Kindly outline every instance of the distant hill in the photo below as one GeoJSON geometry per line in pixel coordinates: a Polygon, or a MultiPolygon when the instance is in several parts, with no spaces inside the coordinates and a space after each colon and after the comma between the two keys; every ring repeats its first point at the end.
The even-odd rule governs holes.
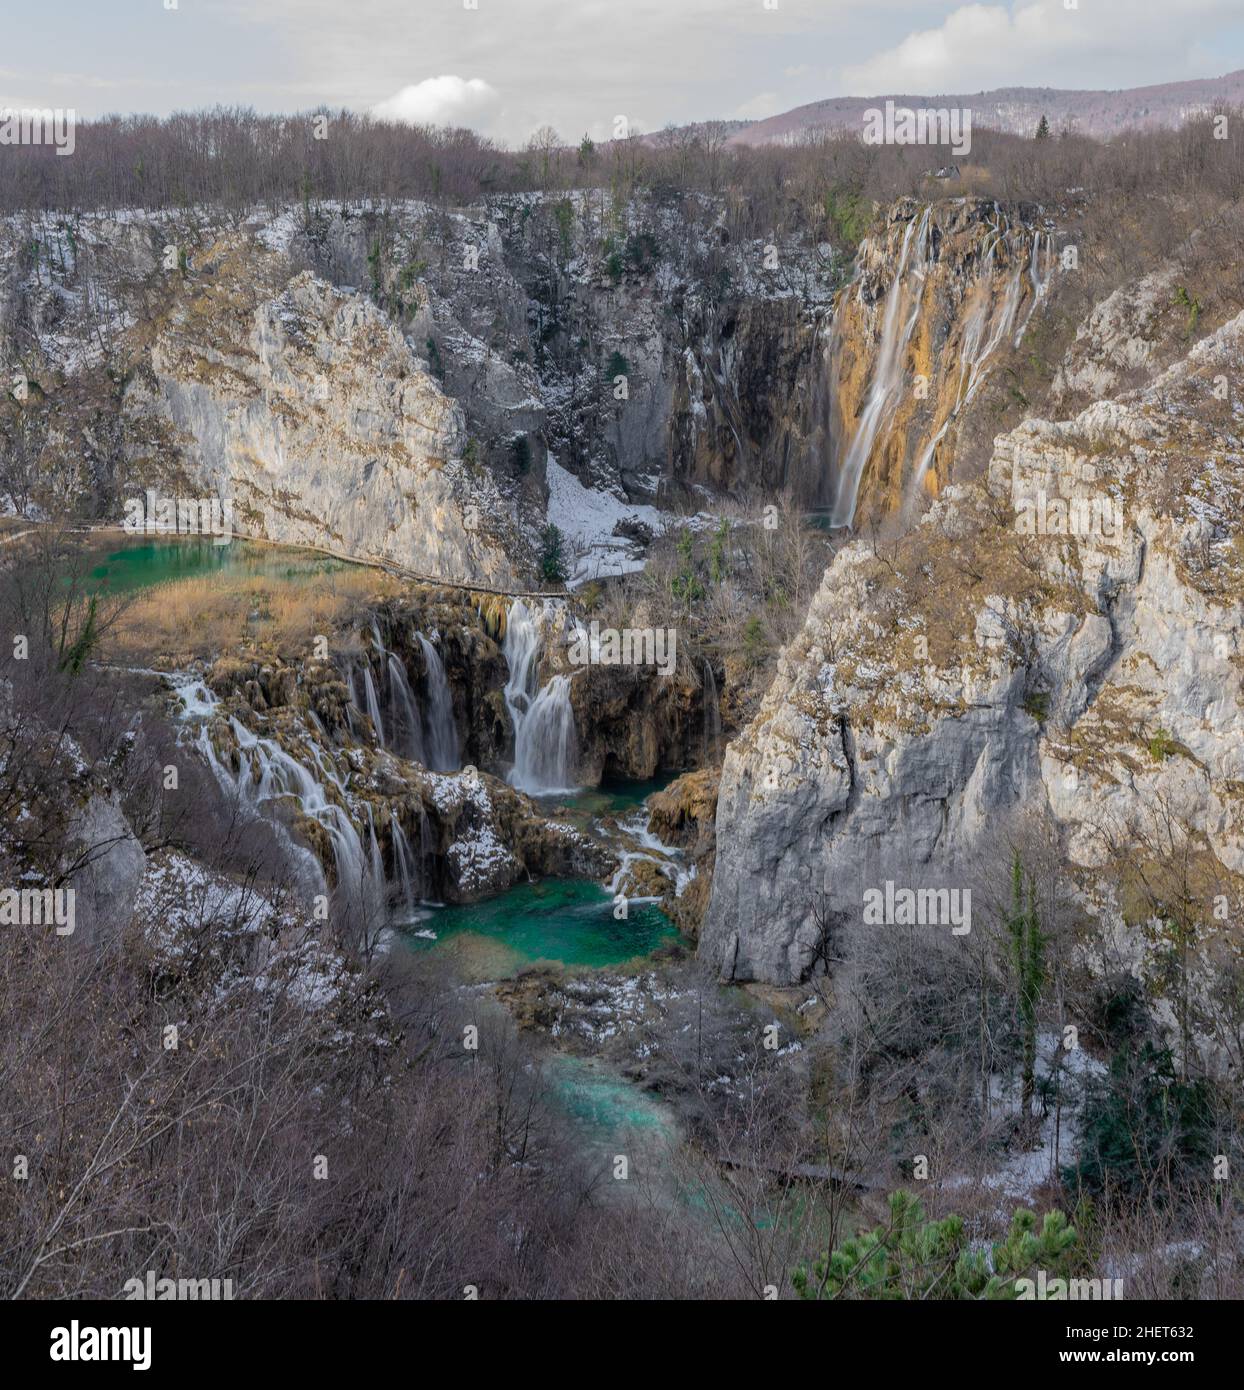
{"type": "Polygon", "coordinates": [[[833,98],[805,105],[746,126],[730,136],[730,145],[759,145],[797,141],[817,131],[863,128],[864,112],[892,99],[897,106],[971,108],[974,126],[996,128],[1013,134],[1031,135],[1044,114],[1054,134],[1068,128],[1100,140],[1132,127],[1176,127],[1186,119],[1221,104],[1244,105],[1244,69],[1217,78],[1183,81],[1119,90],[1074,90],[1020,87],[1002,88],[971,94],[914,95],[906,94],[833,98]]]}

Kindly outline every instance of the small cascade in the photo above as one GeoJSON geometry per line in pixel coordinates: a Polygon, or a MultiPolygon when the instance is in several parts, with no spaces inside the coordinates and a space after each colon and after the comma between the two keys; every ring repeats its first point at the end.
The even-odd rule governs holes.
{"type": "Polygon", "coordinates": [[[713,766],[720,758],[721,744],[721,727],[719,695],[711,663],[706,660],[703,664],[704,719],[703,730],[703,766],[713,766]]]}
{"type": "Polygon", "coordinates": [[[450,688],[443,663],[437,649],[422,633],[418,637],[425,663],[427,696],[425,727],[426,765],[434,770],[447,772],[459,770],[461,765],[459,739],[450,688]]]}
{"type": "MultiPolygon", "coordinates": [[[[385,876],[371,812],[368,806],[368,849],[348,812],[327,794],[329,785],[340,793],[344,789],[329,756],[317,750],[316,772],[312,772],[273,739],[254,733],[232,715],[227,719],[239,752],[239,765],[236,774],[221,760],[211,739],[209,723],[204,722],[196,742],[221,787],[258,816],[292,800],[302,815],[319,823],[326,831],[333,853],[338,896],[350,912],[360,907],[369,913],[384,904],[385,876]]],[[[302,868],[303,888],[310,894],[325,892],[326,884],[323,869],[316,855],[306,846],[298,844],[281,817],[270,818],[277,833],[302,868]]],[[[211,716],[218,703],[203,686],[177,687],[189,717],[211,716]]]]}
{"type": "MultiPolygon", "coordinates": [[[[256,810],[288,798],[294,798],[303,814],[319,822],[326,830],[333,848],[338,887],[352,900],[360,895],[366,875],[364,851],[358,831],[345,811],[327,796],[324,784],[273,740],[254,734],[233,716],[228,721],[241,754],[238,774],[234,775],[218,758],[206,724],[200,733],[199,744],[220,784],[256,810]]],[[[315,864],[320,886],[324,883],[318,862],[308,849],[301,852],[315,864]]]]}
{"type": "Polygon", "coordinates": [[[395,812],[391,812],[390,827],[396,876],[401,898],[400,904],[406,920],[411,920],[422,895],[421,868],[414,863],[408,839],[395,812]]]}
{"type": "Polygon", "coordinates": [[[363,664],[363,675],[366,711],[373,724],[378,744],[382,748],[386,746],[386,739],[384,726],[380,710],[375,683],[372,676],[370,661],[363,664]]]}
{"type": "Polygon", "coordinates": [[[404,665],[396,654],[390,652],[387,659],[391,720],[396,751],[405,758],[431,767],[426,754],[420,715],[404,665]]]}
{"type": "Polygon", "coordinates": [[[537,795],[574,790],[571,783],[576,752],[576,739],[568,676],[554,675],[544,687],[537,689],[538,668],[541,645],[541,621],[517,598],[509,610],[504,648],[510,674],[503,694],[515,732],[515,761],[508,780],[519,789],[537,795]]]}

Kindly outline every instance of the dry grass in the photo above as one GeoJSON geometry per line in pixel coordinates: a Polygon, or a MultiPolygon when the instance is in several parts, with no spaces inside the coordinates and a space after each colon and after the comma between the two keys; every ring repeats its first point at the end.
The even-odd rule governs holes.
{"type": "Polygon", "coordinates": [[[105,659],[126,663],[178,667],[196,658],[210,659],[228,653],[271,651],[286,656],[307,650],[316,634],[328,634],[360,617],[371,606],[398,593],[398,582],[384,572],[358,566],[313,575],[198,576],[157,585],[138,596],[109,635],[105,659]]]}

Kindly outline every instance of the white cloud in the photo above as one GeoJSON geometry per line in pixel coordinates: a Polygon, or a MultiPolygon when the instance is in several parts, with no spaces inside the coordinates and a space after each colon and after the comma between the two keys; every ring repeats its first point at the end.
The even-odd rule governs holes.
{"type": "Polygon", "coordinates": [[[968,4],[953,10],[938,27],[912,31],[899,43],[843,70],[841,89],[854,95],[964,93],[1007,85],[1048,85],[1067,88],[1106,88],[1220,73],[1226,65],[1208,60],[1198,41],[1238,14],[1239,0],[1182,0],[1178,7],[1167,0],[1099,0],[1068,9],[1061,0],[1029,0],[1014,4],[968,4]]]}
{"type": "Polygon", "coordinates": [[[372,107],[371,114],[380,119],[415,125],[467,126],[479,130],[486,129],[498,115],[501,101],[500,92],[480,78],[464,79],[454,75],[443,75],[403,87],[393,96],[372,107]]]}

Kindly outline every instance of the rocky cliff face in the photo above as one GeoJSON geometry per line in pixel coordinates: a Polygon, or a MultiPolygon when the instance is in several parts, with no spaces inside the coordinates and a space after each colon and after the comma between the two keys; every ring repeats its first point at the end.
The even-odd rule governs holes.
{"type": "MultiPolygon", "coordinates": [[[[1033,420],[998,438],[987,478],[947,488],[918,526],[889,548],[856,541],[838,553],[753,725],[727,750],[717,815],[717,864],[701,949],[728,979],[792,982],[809,971],[827,921],[860,922],[862,892],[903,869],[920,884],[962,882],[984,837],[1022,813],[1052,819],[1088,912],[1100,914],[1104,936],[1135,923],[1127,948],[1134,969],[1144,970],[1152,909],[1136,889],[1149,861],[1177,853],[1194,877],[1203,956],[1238,948],[1226,913],[1210,913],[1214,900],[1236,904],[1244,861],[1240,793],[1244,771],[1239,501],[1244,479],[1236,392],[1244,350],[1244,315],[1218,329],[1144,387],[1091,405],[1067,421],[1033,420]]],[[[1110,361],[1110,343],[1087,344],[1088,329],[1069,356],[1067,379],[1086,360],[1110,361]]]]}
{"type": "Polygon", "coordinates": [[[323,546],[348,555],[396,562],[410,569],[463,582],[505,584],[515,577],[510,555],[522,554],[516,527],[502,542],[506,509],[491,476],[470,473],[463,459],[466,437],[463,413],[420,364],[396,327],[369,300],[343,294],[304,271],[272,297],[222,311],[216,284],[176,306],[156,338],[150,356],[150,378],[141,375],[126,392],[125,408],[145,434],[152,418],[167,425],[183,459],[192,491],[233,498],[235,523],[247,534],[272,540],[323,546]]]}
{"type": "Polygon", "coordinates": [[[549,507],[548,452],[596,495],[604,521],[558,513],[571,549],[634,550],[636,508],[699,488],[788,487],[812,503],[825,491],[816,347],[842,266],[803,234],[778,235],[776,245],[733,241],[725,204],[640,197],[624,202],[595,191],[501,198],[458,211],[415,202],[383,208],[312,206],[234,219],[210,213],[11,220],[0,229],[0,343],[27,383],[0,407],[6,490],[15,508],[119,521],[124,499],[153,486],[171,495],[232,497],[238,526],[273,540],[317,544],[451,579],[503,584],[531,581],[549,507]]]}

